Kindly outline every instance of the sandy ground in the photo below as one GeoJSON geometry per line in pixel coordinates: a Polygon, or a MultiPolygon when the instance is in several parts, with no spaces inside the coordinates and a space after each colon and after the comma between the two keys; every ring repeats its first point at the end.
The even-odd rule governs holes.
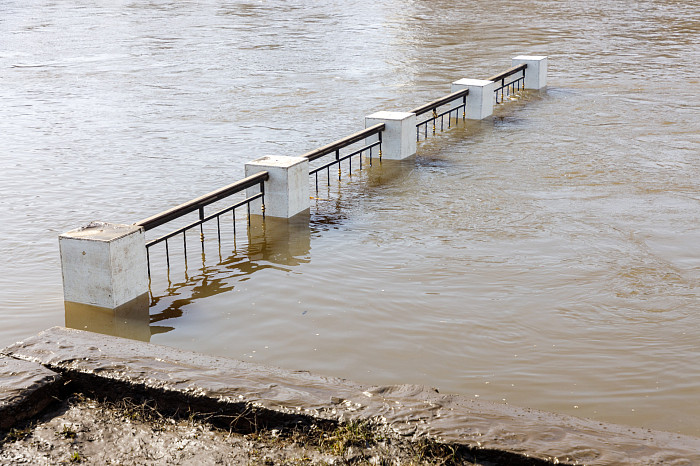
{"type": "Polygon", "coordinates": [[[282,432],[276,430],[242,434],[224,431],[198,419],[166,416],[144,404],[131,403],[128,399],[116,404],[76,395],[55,404],[42,416],[30,423],[17,426],[5,435],[0,447],[0,465],[30,464],[121,464],[125,465],[198,464],[274,465],[361,464],[387,465],[436,464],[473,464],[461,453],[448,446],[424,442],[412,442],[399,438],[391,438],[368,426],[358,424],[342,426],[330,431],[315,430],[282,432]]]}

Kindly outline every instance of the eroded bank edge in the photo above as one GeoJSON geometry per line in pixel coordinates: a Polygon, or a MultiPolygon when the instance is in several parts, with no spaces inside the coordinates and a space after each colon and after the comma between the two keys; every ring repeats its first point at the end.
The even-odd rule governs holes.
{"type": "Polygon", "coordinates": [[[539,411],[481,402],[454,395],[441,395],[434,390],[412,385],[386,386],[364,386],[350,381],[299,371],[291,371],[223,358],[218,358],[156,345],[59,327],[54,327],[1,351],[4,361],[13,361],[35,377],[11,376],[26,385],[16,387],[11,398],[8,390],[0,391],[0,417],[11,423],[34,416],[49,403],[58,391],[87,392],[112,399],[131,397],[154,400],[160,408],[174,412],[206,413],[208,420],[216,425],[246,433],[261,429],[302,428],[312,425],[334,426],[346,422],[366,421],[402,437],[416,440],[425,438],[466,449],[478,460],[512,464],[617,464],[647,464],[676,461],[700,462],[700,439],[668,433],[636,429],[539,411]],[[21,413],[25,416],[4,416],[5,412],[21,413]]]}

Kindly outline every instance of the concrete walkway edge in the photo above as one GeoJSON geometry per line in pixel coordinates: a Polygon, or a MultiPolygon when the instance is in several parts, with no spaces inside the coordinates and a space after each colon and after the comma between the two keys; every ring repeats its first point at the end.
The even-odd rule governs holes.
{"type": "Polygon", "coordinates": [[[427,436],[440,442],[453,443],[480,450],[496,451],[530,460],[531,464],[546,462],[577,464],[700,464],[700,438],[624,426],[481,401],[455,395],[443,395],[432,389],[414,385],[366,386],[342,379],[199,354],[162,346],[59,327],[55,327],[2,350],[4,355],[32,363],[35,370],[40,364],[50,371],[44,373],[46,384],[55,386],[60,379],[53,371],[77,386],[104,394],[140,393],[154,398],[158,404],[212,414],[220,422],[227,422],[243,429],[284,426],[297,423],[338,422],[353,420],[369,420],[382,424],[400,435],[416,437],[427,436]]]}

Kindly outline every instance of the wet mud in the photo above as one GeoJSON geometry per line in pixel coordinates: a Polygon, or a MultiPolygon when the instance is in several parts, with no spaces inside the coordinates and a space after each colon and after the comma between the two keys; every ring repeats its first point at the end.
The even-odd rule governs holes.
{"type": "Polygon", "coordinates": [[[128,465],[227,464],[252,465],[383,464],[473,464],[453,449],[441,449],[427,444],[419,445],[360,427],[356,432],[338,429],[332,431],[266,430],[245,434],[219,429],[193,415],[165,416],[148,404],[138,404],[130,400],[114,403],[88,398],[78,395],[55,404],[49,411],[33,422],[11,430],[0,444],[0,465],[33,464],[117,464],[128,465]]]}

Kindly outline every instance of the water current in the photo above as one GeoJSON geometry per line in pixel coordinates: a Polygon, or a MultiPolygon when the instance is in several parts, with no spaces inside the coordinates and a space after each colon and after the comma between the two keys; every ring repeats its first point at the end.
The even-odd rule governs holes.
{"type": "Polygon", "coordinates": [[[595,0],[463,2],[400,0],[364,1],[130,1],[0,0],[0,347],[54,325],[72,325],[211,354],[339,376],[373,384],[416,383],[483,399],[700,436],[700,287],[700,79],[700,7],[694,2],[667,0],[595,0]],[[464,124],[420,143],[417,156],[399,163],[377,163],[320,189],[307,219],[291,224],[239,225],[236,242],[226,229],[220,246],[208,231],[204,257],[190,258],[186,273],[175,256],[169,276],[162,267],[153,272],[150,317],[133,326],[64,311],[57,234],[97,220],[129,224],[242,178],[245,162],[266,154],[298,155],[363,128],[363,116],[381,110],[404,111],[449,93],[449,83],[462,78],[485,78],[510,67],[510,58],[520,54],[549,56],[548,88],[498,108],[493,118],[464,124]]]}

